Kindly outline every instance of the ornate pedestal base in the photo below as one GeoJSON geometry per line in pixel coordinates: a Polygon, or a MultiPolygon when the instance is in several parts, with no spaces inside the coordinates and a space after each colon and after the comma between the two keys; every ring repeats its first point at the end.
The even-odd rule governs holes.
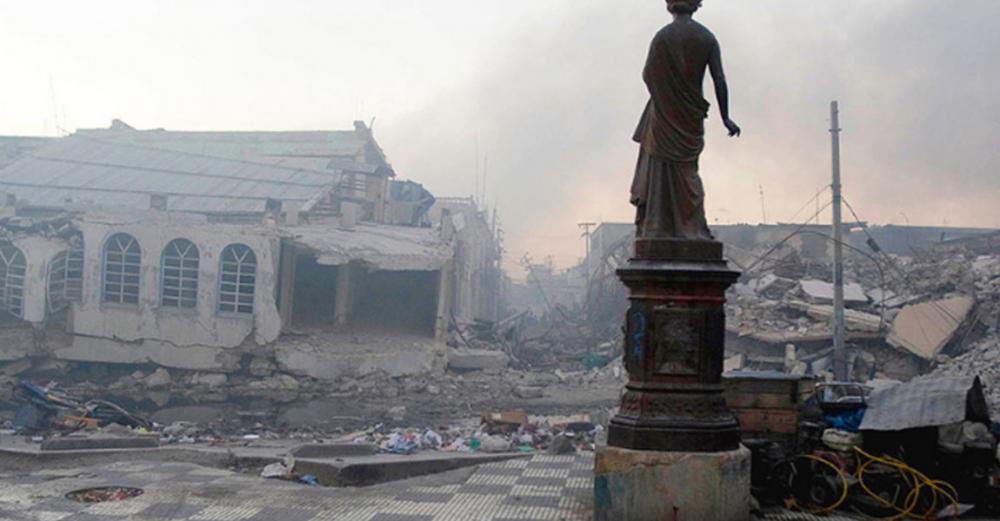
{"type": "Polygon", "coordinates": [[[657,239],[639,239],[636,243],[636,256],[617,274],[629,289],[631,304],[626,316],[625,363],[630,378],[618,414],[610,423],[608,446],[636,450],[714,452],[736,450],[739,444],[739,425],[725,404],[721,382],[725,330],[724,299],[725,289],[739,277],[737,272],[729,270],[722,256],[722,245],[713,241],[657,239]]]}
{"type": "Polygon", "coordinates": [[[748,521],[750,517],[750,451],[744,447],[731,451],[712,453],[697,453],[638,451],[609,447],[597,449],[595,466],[595,521],[653,521],[676,520],[748,521]]]}

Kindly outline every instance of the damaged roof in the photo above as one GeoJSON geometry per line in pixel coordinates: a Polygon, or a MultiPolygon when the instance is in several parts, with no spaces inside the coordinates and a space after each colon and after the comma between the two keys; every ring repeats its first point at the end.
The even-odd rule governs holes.
{"type": "Polygon", "coordinates": [[[343,171],[395,176],[382,150],[375,141],[369,128],[362,122],[355,122],[354,130],[288,131],[180,131],[159,129],[138,130],[116,119],[109,129],[79,129],[75,135],[111,142],[137,145],[189,153],[317,170],[343,171]]]}
{"type": "Polygon", "coordinates": [[[353,261],[358,262],[373,270],[400,271],[435,271],[445,265],[453,256],[453,246],[442,239],[438,230],[430,228],[358,224],[352,232],[335,226],[315,224],[281,228],[283,234],[297,245],[315,253],[319,265],[342,265],[353,261]]]}
{"type": "Polygon", "coordinates": [[[211,214],[228,213],[262,213],[268,199],[304,203],[320,197],[333,188],[337,178],[325,172],[209,156],[71,136],[53,141],[0,170],[0,190],[14,194],[18,200],[37,207],[58,208],[89,206],[108,208],[144,209],[150,208],[150,194],[166,195],[169,210],[211,214]]]}
{"type": "Polygon", "coordinates": [[[0,168],[12,163],[24,156],[43,146],[55,138],[45,137],[13,136],[0,136],[0,168]]]}

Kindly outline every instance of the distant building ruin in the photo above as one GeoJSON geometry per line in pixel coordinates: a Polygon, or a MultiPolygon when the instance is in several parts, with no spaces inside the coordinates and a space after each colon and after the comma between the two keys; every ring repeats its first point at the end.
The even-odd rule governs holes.
{"type": "Polygon", "coordinates": [[[500,247],[481,213],[449,203],[452,212],[429,212],[436,199],[416,183],[394,180],[395,173],[367,126],[357,121],[354,130],[303,132],[212,132],[136,131],[124,123],[41,141],[0,138],[10,160],[0,166],[0,308],[6,325],[0,332],[0,362],[32,357],[103,363],[153,363],[170,368],[225,372],[238,371],[251,358],[267,358],[283,371],[327,380],[381,370],[393,376],[439,370],[448,362],[444,341],[453,317],[495,318],[500,277],[487,269],[499,268],[500,247]]]}

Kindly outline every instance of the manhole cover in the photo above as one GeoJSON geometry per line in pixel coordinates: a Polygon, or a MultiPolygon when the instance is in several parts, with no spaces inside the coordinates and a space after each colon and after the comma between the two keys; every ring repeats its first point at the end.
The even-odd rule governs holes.
{"type": "Polygon", "coordinates": [[[90,503],[113,502],[122,501],[142,495],[144,491],[140,488],[128,487],[109,486],[107,487],[97,487],[78,490],[67,493],[65,497],[71,500],[86,503],[90,503]]]}

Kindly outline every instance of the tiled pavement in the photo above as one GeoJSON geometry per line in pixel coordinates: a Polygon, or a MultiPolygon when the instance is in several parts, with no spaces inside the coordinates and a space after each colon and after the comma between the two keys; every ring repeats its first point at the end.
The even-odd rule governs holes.
{"type": "MultiPolygon", "coordinates": [[[[462,475],[463,479],[444,480],[445,484],[407,481],[357,489],[313,487],[184,463],[142,462],[121,462],[84,468],[41,470],[22,475],[0,472],[0,521],[333,521],[590,521],[592,517],[593,454],[570,456],[537,455],[532,458],[483,465],[462,475]],[[121,502],[86,505],[63,498],[66,493],[76,489],[110,485],[143,487],[144,495],[121,502]]],[[[849,521],[860,519],[849,515],[815,516],[787,511],[773,511],[763,519],[789,521],[849,521]]]]}
{"type": "Polygon", "coordinates": [[[320,521],[331,520],[362,521],[583,521],[591,518],[593,456],[589,455],[553,456],[543,455],[480,466],[462,483],[431,486],[396,486],[389,484],[363,489],[341,489],[304,486],[183,463],[123,462],[77,469],[43,470],[20,476],[0,474],[0,519],[15,521],[117,521],[125,519],[141,521],[185,520],[194,521],[320,521]],[[102,485],[136,486],[145,489],[144,495],[122,502],[85,505],[63,498],[71,490],[102,485]]]}

